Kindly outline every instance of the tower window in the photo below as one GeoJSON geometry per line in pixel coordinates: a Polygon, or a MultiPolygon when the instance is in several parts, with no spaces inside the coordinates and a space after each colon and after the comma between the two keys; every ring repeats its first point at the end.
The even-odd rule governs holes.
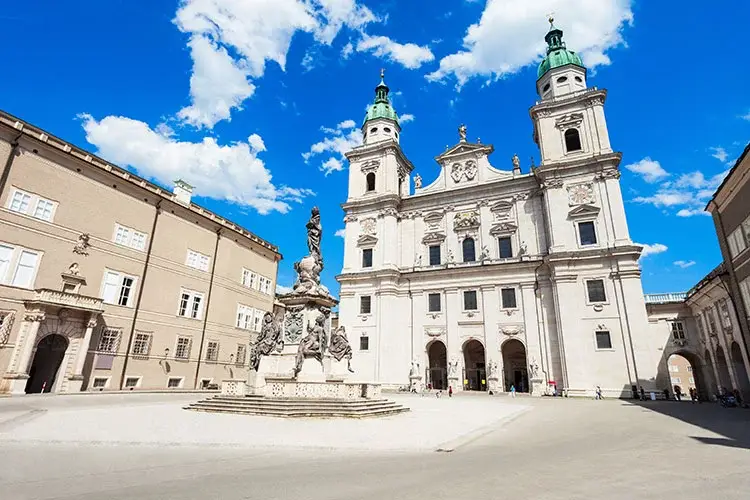
{"type": "Polygon", "coordinates": [[[362,267],[365,268],[372,268],[373,266],[373,249],[363,249],[362,254],[362,267]]]}
{"type": "Polygon", "coordinates": [[[566,148],[567,152],[581,151],[582,150],[580,137],[578,129],[572,128],[566,131],[564,135],[566,148]]]}
{"type": "Polygon", "coordinates": [[[544,86],[543,91],[543,92],[547,92],[550,88],[550,83],[548,83],[544,86]]]}
{"type": "Polygon", "coordinates": [[[566,82],[568,78],[565,76],[563,76],[557,79],[557,83],[562,83],[566,82]]]}
{"type": "Polygon", "coordinates": [[[387,127],[385,127],[384,130],[385,133],[390,133],[391,131],[391,129],[387,127]]]}
{"type": "Polygon", "coordinates": [[[580,83],[582,83],[583,80],[579,76],[575,76],[575,81],[576,81],[580,83]]]}
{"type": "Polygon", "coordinates": [[[372,128],[371,130],[370,128],[370,133],[373,134],[377,133],[377,128],[372,128]]]}
{"type": "Polygon", "coordinates": [[[473,238],[465,238],[462,244],[463,258],[463,262],[473,262],[476,260],[475,253],[475,243],[473,238]]]}
{"type": "Polygon", "coordinates": [[[366,176],[367,192],[370,192],[375,190],[375,178],[376,180],[375,173],[370,172],[366,176]]]}

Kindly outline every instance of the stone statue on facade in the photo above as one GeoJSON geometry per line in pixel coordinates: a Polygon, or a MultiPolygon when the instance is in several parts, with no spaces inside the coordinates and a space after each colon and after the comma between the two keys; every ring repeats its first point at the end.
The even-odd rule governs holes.
{"type": "Polygon", "coordinates": [[[523,256],[527,254],[527,250],[528,251],[526,242],[525,241],[521,243],[519,250],[519,256],[523,256]]]}
{"type": "Polygon", "coordinates": [[[320,219],[320,214],[317,206],[312,208],[310,218],[306,225],[307,231],[307,243],[310,255],[314,257],[319,263],[321,270],[323,269],[322,255],[321,251],[322,231],[322,227],[320,219]]]}
{"type": "Polygon", "coordinates": [[[489,362],[488,369],[488,378],[497,378],[498,376],[498,364],[496,360],[492,360],[489,362]]]}
{"type": "Polygon", "coordinates": [[[264,316],[261,331],[251,352],[250,359],[250,368],[257,371],[262,357],[270,354],[275,350],[280,353],[283,348],[284,344],[280,322],[271,312],[266,312],[264,316]]]}
{"type": "Polygon", "coordinates": [[[532,359],[529,365],[529,372],[532,378],[536,378],[538,374],[539,370],[539,367],[534,357],[532,359]]]}
{"type": "Polygon", "coordinates": [[[419,173],[414,176],[415,189],[421,189],[422,187],[422,179],[419,173]]]}
{"type": "Polygon", "coordinates": [[[420,375],[420,367],[419,362],[416,358],[411,361],[411,367],[409,376],[412,377],[416,377],[420,375]]]}
{"type": "Polygon", "coordinates": [[[74,245],[73,252],[77,254],[84,255],[88,255],[88,249],[90,246],[90,235],[87,233],[83,233],[79,235],[78,242],[74,245]]]}
{"type": "Polygon", "coordinates": [[[479,257],[479,262],[483,262],[489,259],[489,250],[487,246],[483,246],[479,257]]]}
{"type": "Polygon", "coordinates": [[[517,154],[514,154],[512,158],[513,170],[520,170],[520,160],[517,154]]]}
{"type": "Polygon", "coordinates": [[[315,320],[315,325],[308,324],[307,329],[307,335],[301,340],[296,357],[293,378],[296,378],[299,373],[306,358],[313,358],[322,363],[327,341],[327,337],[324,326],[326,318],[325,314],[320,314],[315,320]]]}
{"type": "Polygon", "coordinates": [[[307,243],[310,254],[299,261],[294,263],[294,268],[298,275],[297,280],[293,287],[293,292],[297,294],[305,294],[330,296],[329,292],[320,282],[320,273],[323,269],[324,265],[321,251],[322,231],[322,226],[320,220],[320,215],[318,207],[313,207],[310,218],[306,225],[307,233],[307,243]]]}
{"type": "Polygon", "coordinates": [[[422,255],[420,254],[418,254],[415,259],[415,267],[421,267],[422,265],[422,255]]]}
{"type": "Polygon", "coordinates": [[[455,357],[451,357],[451,358],[448,363],[448,377],[451,378],[457,378],[458,376],[458,361],[455,357]]]}
{"type": "Polygon", "coordinates": [[[347,359],[347,369],[353,373],[354,371],[351,367],[351,361],[353,352],[347,337],[344,326],[339,326],[332,334],[329,348],[328,349],[333,358],[337,361],[341,361],[343,359],[347,359]]]}
{"type": "Polygon", "coordinates": [[[460,140],[462,142],[466,142],[467,138],[467,127],[463,124],[461,124],[458,129],[460,140]]]}
{"type": "Polygon", "coordinates": [[[450,263],[454,263],[454,256],[452,250],[449,249],[448,251],[447,258],[447,262],[450,263]]]}

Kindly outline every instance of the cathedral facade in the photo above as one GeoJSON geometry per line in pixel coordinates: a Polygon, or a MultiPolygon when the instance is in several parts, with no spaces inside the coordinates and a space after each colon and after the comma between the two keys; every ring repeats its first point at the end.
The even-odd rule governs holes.
{"type": "Polygon", "coordinates": [[[561,31],[553,26],[546,36],[548,51],[540,66],[536,84],[540,99],[529,109],[535,138],[542,162],[524,173],[516,156],[508,162],[508,170],[491,165],[492,145],[469,141],[464,125],[459,128],[459,142],[435,158],[442,168],[436,180],[424,184],[401,149],[399,118],[389,99],[389,90],[382,78],[362,126],[363,144],[346,154],[350,163],[348,197],[344,205],[346,225],[344,263],[340,276],[340,324],[346,325],[355,353],[355,368],[360,378],[381,382],[385,387],[430,387],[434,389],[508,391],[592,395],[599,386],[605,396],[629,396],[633,386],[652,387],[658,365],[647,338],[649,328],[638,263],[642,248],[630,239],[619,178],[621,154],[611,149],[605,116],[606,91],[586,85],[587,72],[579,56],[565,47],[561,31]]]}

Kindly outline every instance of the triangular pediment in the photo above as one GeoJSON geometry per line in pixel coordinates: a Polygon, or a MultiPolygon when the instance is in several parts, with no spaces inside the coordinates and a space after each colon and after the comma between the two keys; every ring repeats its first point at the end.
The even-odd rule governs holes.
{"type": "Polygon", "coordinates": [[[580,218],[585,217],[596,216],[600,213],[600,208],[593,205],[587,204],[582,205],[578,206],[568,212],[568,218],[580,218]]]}
{"type": "Polygon", "coordinates": [[[465,142],[461,142],[448,149],[436,158],[439,163],[447,159],[451,159],[455,157],[459,157],[468,154],[483,153],[487,155],[491,154],[494,150],[493,145],[478,144],[465,142]]]}
{"type": "Polygon", "coordinates": [[[444,216],[442,212],[432,212],[424,216],[424,221],[428,223],[438,223],[442,220],[444,216]]]}
{"type": "Polygon", "coordinates": [[[377,243],[378,239],[374,236],[365,234],[360,236],[357,241],[357,245],[360,246],[373,246],[377,243]]]}
{"type": "Polygon", "coordinates": [[[441,243],[446,239],[446,235],[442,233],[438,232],[434,232],[428,233],[423,237],[422,244],[441,243]]]}
{"type": "Polygon", "coordinates": [[[493,236],[496,236],[504,234],[514,233],[517,229],[517,224],[510,222],[501,222],[493,225],[490,230],[490,234],[493,236]]]}

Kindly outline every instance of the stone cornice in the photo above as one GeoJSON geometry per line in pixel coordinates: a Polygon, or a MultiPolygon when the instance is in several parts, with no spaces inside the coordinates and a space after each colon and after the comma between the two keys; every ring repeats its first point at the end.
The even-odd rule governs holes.
{"type": "Polygon", "coordinates": [[[548,113],[559,108],[565,107],[583,100],[592,101],[597,105],[603,105],[607,96],[607,91],[604,89],[592,88],[574,92],[570,94],[554,98],[537,101],[529,110],[531,118],[535,120],[539,117],[544,117],[546,112],[548,113]]]}
{"type": "Polygon", "coordinates": [[[356,213],[363,212],[368,210],[379,209],[390,207],[394,208],[398,206],[401,201],[401,197],[396,194],[383,194],[345,202],[340,205],[343,210],[356,213]]]}
{"type": "MultiPolygon", "coordinates": [[[[622,153],[618,152],[602,154],[582,157],[571,160],[565,161],[546,162],[534,169],[534,174],[539,180],[540,184],[551,177],[564,177],[567,171],[572,170],[589,169],[595,178],[600,177],[605,178],[616,175],[607,173],[612,170],[617,171],[622,158],[622,153]]],[[[575,172],[577,176],[581,172],[575,172]]]]}
{"type": "Polygon", "coordinates": [[[381,152],[388,153],[393,153],[402,164],[406,165],[408,171],[411,172],[414,168],[414,167],[410,160],[405,156],[398,143],[394,139],[390,139],[371,144],[358,146],[350,151],[345,153],[345,157],[351,162],[359,160],[362,156],[367,156],[373,153],[381,152]]]}
{"type": "Polygon", "coordinates": [[[545,257],[545,263],[568,262],[572,260],[605,258],[610,257],[634,257],[637,259],[640,255],[642,247],[635,245],[626,245],[627,246],[597,248],[581,250],[553,252],[545,257]]]}

